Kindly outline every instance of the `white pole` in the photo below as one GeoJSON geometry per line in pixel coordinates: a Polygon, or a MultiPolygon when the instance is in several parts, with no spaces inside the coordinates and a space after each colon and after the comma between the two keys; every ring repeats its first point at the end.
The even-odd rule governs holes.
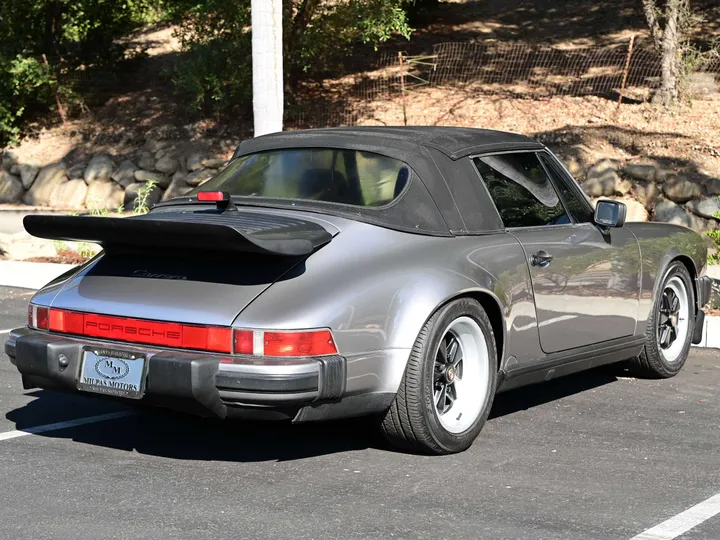
{"type": "Polygon", "coordinates": [[[283,68],[282,45],[282,0],[252,0],[251,6],[252,10],[252,54],[253,88],[254,131],[256,137],[264,134],[282,131],[283,121],[283,68]]]}

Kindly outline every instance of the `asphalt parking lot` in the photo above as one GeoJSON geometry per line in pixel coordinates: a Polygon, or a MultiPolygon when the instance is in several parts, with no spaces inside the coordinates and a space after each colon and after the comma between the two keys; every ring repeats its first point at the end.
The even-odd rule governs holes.
{"type": "MultiPolygon", "coordinates": [[[[115,402],[36,390],[23,391],[18,374],[4,355],[0,361],[0,537],[11,539],[211,539],[356,539],[630,539],[720,493],[720,351],[694,349],[682,374],[668,381],[635,380],[617,368],[598,370],[499,395],[486,429],[468,452],[442,458],[406,455],[390,451],[363,419],[303,426],[212,421],[159,411],[129,409],[115,402]],[[117,412],[126,416],[23,436],[23,430],[117,412]]],[[[0,332],[24,324],[29,290],[0,288],[0,332]]],[[[642,539],[719,540],[720,506],[718,512],[683,534],[671,536],[671,526],[642,539]]],[[[0,333],[0,351],[7,335],[0,333]]]]}

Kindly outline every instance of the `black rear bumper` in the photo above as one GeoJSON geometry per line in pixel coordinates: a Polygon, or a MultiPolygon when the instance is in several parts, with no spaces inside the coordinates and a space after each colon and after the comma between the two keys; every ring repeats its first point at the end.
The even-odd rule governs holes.
{"type": "Polygon", "coordinates": [[[249,408],[258,412],[265,411],[268,417],[293,417],[302,406],[341,399],[346,387],[346,360],[339,356],[277,360],[258,357],[233,357],[233,363],[222,363],[222,356],[197,352],[141,348],[122,344],[101,343],[22,328],[12,332],[5,345],[5,352],[22,375],[25,388],[43,388],[77,392],[83,349],[87,345],[116,348],[120,350],[148,355],[144,394],[141,400],[152,404],[208,416],[225,417],[249,408]]]}

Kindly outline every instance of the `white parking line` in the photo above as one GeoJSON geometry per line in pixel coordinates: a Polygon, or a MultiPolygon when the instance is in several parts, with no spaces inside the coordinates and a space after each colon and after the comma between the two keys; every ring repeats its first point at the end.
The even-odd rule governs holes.
{"type": "Polygon", "coordinates": [[[111,413],[61,422],[6,432],[0,433],[0,441],[7,440],[28,435],[64,429],[72,427],[112,420],[137,414],[136,411],[129,410],[111,413]]]}
{"type": "Polygon", "coordinates": [[[630,540],[671,540],[680,536],[696,526],[720,513],[720,494],[716,494],[708,499],[671,518],[660,524],[634,537],[630,540]]]}
{"type": "Polygon", "coordinates": [[[9,333],[13,330],[11,329],[8,329],[4,330],[0,330],[0,335],[9,333]]]}

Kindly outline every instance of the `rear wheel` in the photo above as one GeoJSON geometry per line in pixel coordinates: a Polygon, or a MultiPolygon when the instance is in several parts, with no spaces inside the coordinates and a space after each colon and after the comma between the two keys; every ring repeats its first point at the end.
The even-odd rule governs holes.
{"type": "Polygon", "coordinates": [[[494,397],[497,380],[497,360],[495,339],[489,319],[480,304],[471,299],[459,299],[443,307],[430,318],[421,331],[412,350],[408,364],[396,398],[382,420],[381,427],[386,438],[394,445],[405,450],[434,454],[445,454],[466,450],[479,434],[488,416],[494,397]]]}
{"type": "Polygon", "coordinates": [[[683,264],[677,261],[672,263],[666,272],[658,295],[655,300],[646,331],[646,343],[642,352],[635,362],[641,374],[653,378],[668,378],[677,374],[686,362],[690,347],[694,328],[694,300],[691,276],[683,264]]]}

